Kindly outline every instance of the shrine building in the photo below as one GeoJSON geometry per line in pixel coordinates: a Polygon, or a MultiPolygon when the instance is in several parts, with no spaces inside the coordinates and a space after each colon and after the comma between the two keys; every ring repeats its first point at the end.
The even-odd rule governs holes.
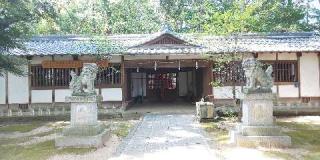
{"type": "Polygon", "coordinates": [[[234,61],[229,64],[237,66],[218,71],[214,69],[215,61],[211,58],[218,54],[227,56],[231,54],[235,55],[250,54],[264,63],[272,65],[274,82],[273,91],[277,96],[277,103],[302,103],[319,106],[320,98],[320,35],[312,32],[294,33],[243,34],[226,36],[221,36],[194,34],[181,34],[165,30],[161,32],[150,34],[134,34],[112,35],[105,36],[109,44],[105,46],[109,51],[100,50],[101,46],[89,37],[81,36],[63,36],[55,35],[34,37],[25,42],[25,50],[14,49],[10,53],[29,60],[29,64],[25,66],[28,76],[17,76],[9,73],[0,78],[0,107],[7,107],[14,106],[27,107],[40,105],[45,106],[65,105],[65,97],[72,94],[68,86],[71,78],[70,72],[74,71],[79,74],[83,63],[90,62],[97,62],[101,69],[97,75],[96,84],[96,92],[103,96],[103,106],[108,107],[125,109],[134,103],[155,102],[173,102],[177,101],[194,102],[204,97],[218,104],[228,103],[233,99],[237,99],[245,83],[245,79],[240,61],[234,61]],[[220,81],[223,86],[211,86],[212,81],[220,81]]]}

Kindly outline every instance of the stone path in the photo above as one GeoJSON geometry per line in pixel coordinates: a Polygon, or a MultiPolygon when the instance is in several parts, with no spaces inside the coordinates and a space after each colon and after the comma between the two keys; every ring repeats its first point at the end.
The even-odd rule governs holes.
{"type": "Polygon", "coordinates": [[[145,115],[141,123],[139,123],[123,142],[118,149],[115,155],[111,160],[126,159],[134,160],[143,159],[158,160],[167,159],[165,160],[172,159],[178,160],[181,159],[185,160],[192,159],[211,160],[216,159],[215,156],[211,150],[203,133],[202,129],[198,127],[194,119],[193,115],[182,115],[178,114],[166,115],[160,115],[148,114],[150,115],[145,115]]]}

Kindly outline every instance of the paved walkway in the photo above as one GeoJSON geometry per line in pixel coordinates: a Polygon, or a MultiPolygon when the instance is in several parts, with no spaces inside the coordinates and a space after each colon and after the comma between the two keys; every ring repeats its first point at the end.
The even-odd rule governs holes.
{"type": "Polygon", "coordinates": [[[183,159],[184,160],[192,160],[196,159],[207,160],[211,160],[216,159],[215,156],[210,149],[205,137],[204,137],[202,129],[200,129],[194,121],[193,115],[185,115],[177,114],[167,115],[147,114],[143,119],[136,127],[128,136],[119,147],[117,152],[115,156],[112,160],[117,159],[115,160],[122,159],[120,160],[129,159],[138,160],[142,159],[159,160],[168,160],[172,159],[177,160],[183,159]]]}

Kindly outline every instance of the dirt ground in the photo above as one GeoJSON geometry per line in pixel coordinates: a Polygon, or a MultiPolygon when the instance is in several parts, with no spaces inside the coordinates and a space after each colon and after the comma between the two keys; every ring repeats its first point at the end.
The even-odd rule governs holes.
{"type": "Polygon", "coordinates": [[[292,140],[292,146],[289,148],[265,148],[261,147],[253,148],[249,148],[237,147],[230,143],[228,134],[230,129],[234,126],[236,119],[234,118],[227,118],[221,121],[202,124],[202,126],[207,132],[212,142],[212,147],[216,149],[217,154],[220,155],[221,159],[232,160],[236,159],[239,160],[243,159],[248,160],[313,160],[320,160],[320,116],[299,116],[295,117],[287,117],[277,118],[276,124],[282,128],[283,133],[289,135],[292,140]]]}
{"type": "Polygon", "coordinates": [[[99,159],[108,159],[115,151],[117,147],[123,138],[128,134],[130,129],[139,121],[135,120],[130,120],[126,121],[120,120],[109,120],[107,121],[103,121],[110,130],[111,136],[105,144],[105,146],[97,149],[93,148],[78,149],[74,148],[65,148],[61,149],[54,146],[54,139],[59,135],[56,133],[60,133],[63,127],[69,124],[69,122],[62,121],[56,122],[40,122],[9,124],[2,124],[0,127],[0,159],[7,160],[22,160],[20,159],[29,160],[42,160],[46,159],[53,160],[83,160],[88,159],[92,160],[99,159]]]}
{"type": "MultiPolygon", "coordinates": [[[[66,121],[50,122],[37,122],[0,124],[0,160],[42,160],[46,159],[53,160],[65,160],[69,159],[80,160],[88,159],[92,160],[99,159],[107,159],[115,152],[117,147],[128,134],[130,129],[140,120],[108,120],[103,122],[109,126],[112,134],[111,138],[106,142],[104,147],[97,149],[93,148],[81,149],[65,148],[67,149],[59,149],[54,146],[54,139],[64,126],[70,124],[66,121]]],[[[282,127],[282,131],[292,138],[292,147],[288,148],[264,148],[260,147],[256,148],[246,148],[236,147],[229,143],[229,139],[228,130],[235,124],[236,118],[227,118],[217,122],[203,123],[201,125],[206,132],[212,148],[221,159],[232,160],[242,160],[240,159],[250,160],[320,160],[320,116],[300,116],[294,117],[277,118],[276,124],[282,127]]]]}

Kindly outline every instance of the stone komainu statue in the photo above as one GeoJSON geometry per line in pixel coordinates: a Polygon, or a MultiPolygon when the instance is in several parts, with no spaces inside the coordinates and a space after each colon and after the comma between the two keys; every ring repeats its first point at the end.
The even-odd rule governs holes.
{"type": "Polygon", "coordinates": [[[258,91],[265,92],[269,92],[273,91],[271,89],[273,86],[273,81],[272,74],[273,70],[271,65],[269,65],[265,72],[262,67],[263,67],[263,64],[255,59],[256,58],[247,58],[242,61],[242,66],[245,72],[246,80],[245,92],[253,92],[258,91]]]}
{"type": "Polygon", "coordinates": [[[75,72],[71,71],[71,75],[72,79],[69,85],[69,87],[72,91],[72,95],[75,96],[95,95],[96,95],[94,84],[98,70],[98,68],[96,64],[94,63],[85,63],[84,62],[82,71],[78,77],[75,72]]]}

